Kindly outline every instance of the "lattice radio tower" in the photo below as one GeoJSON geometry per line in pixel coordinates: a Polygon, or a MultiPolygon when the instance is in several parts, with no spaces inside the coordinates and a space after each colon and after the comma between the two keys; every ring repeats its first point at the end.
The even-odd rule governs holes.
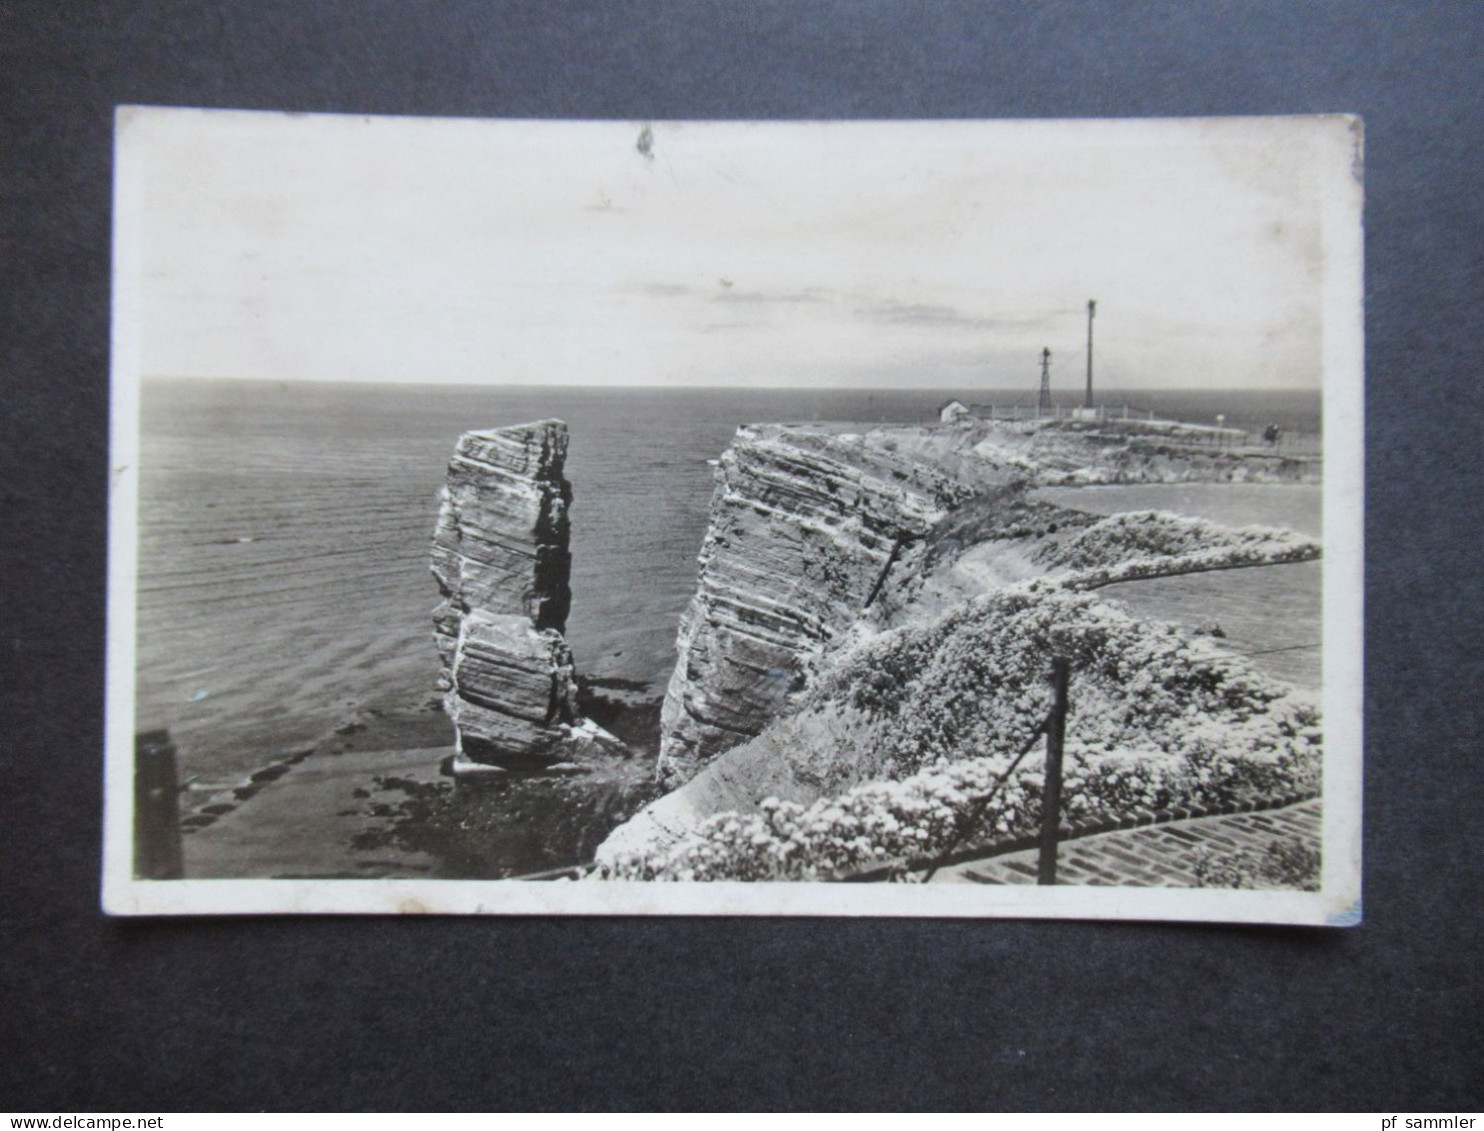
{"type": "Polygon", "coordinates": [[[1041,363],[1041,373],[1038,403],[1038,415],[1053,413],[1053,408],[1050,386],[1049,365],[1051,354],[1049,347],[1043,347],[1041,363]]]}

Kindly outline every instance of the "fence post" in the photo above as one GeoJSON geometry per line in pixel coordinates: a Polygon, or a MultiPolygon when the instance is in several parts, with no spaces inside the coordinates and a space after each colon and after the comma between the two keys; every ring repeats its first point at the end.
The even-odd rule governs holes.
{"type": "Polygon", "coordinates": [[[168,731],[160,730],[136,735],[134,786],[134,873],[140,879],[180,879],[183,873],[175,759],[176,751],[168,731]]]}
{"type": "Polygon", "coordinates": [[[1054,885],[1056,881],[1057,855],[1062,789],[1063,752],[1068,701],[1069,661],[1063,657],[1055,657],[1052,662],[1053,704],[1047,725],[1047,751],[1037,884],[1044,886],[1054,885]]]}

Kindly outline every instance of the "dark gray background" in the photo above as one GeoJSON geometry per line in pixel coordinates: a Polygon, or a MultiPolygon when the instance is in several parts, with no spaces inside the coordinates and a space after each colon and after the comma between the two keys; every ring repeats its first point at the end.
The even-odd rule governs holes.
{"type": "Polygon", "coordinates": [[[595,4],[321,3],[0,3],[0,345],[3,574],[0,661],[3,899],[0,1107],[47,1110],[476,1107],[1338,1108],[1387,1111],[1479,1107],[1484,1060],[1480,898],[1481,468],[1481,68],[1484,10],[1472,3],[759,3],[595,4]],[[1362,113],[1367,123],[1368,324],[1366,925],[1352,931],[1002,922],[276,919],[110,922],[97,913],[103,663],[111,110],[121,102],[401,114],[605,118],[1006,117],[1362,113]]]}

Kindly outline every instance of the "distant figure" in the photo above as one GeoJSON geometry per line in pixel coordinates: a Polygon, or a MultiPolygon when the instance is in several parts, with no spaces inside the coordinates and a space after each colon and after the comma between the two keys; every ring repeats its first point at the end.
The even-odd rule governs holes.
{"type": "Polygon", "coordinates": [[[1276,445],[1281,434],[1280,430],[1275,423],[1270,423],[1265,429],[1263,433],[1264,442],[1270,445],[1276,445]]]}

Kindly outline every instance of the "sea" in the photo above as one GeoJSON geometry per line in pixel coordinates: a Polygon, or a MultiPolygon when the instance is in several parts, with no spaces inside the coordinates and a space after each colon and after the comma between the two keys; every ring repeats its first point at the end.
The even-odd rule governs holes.
{"type": "MultiPolygon", "coordinates": [[[[711,499],[714,461],[742,424],[765,421],[927,422],[951,398],[977,402],[994,399],[983,390],[553,388],[190,379],[147,379],[142,386],[135,729],[169,728],[178,749],[182,776],[227,780],[288,755],[359,712],[433,707],[438,662],[429,619],[438,597],[428,564],[439,486],[461,432],[554,417],[567,421],[571,438],[566,475],[572,483],[573,604],[567,631],[580,671],[660,695],[673,665],[677,620],[692,592],[711,499]]],[[[1320,431],[1319,393],[1202,390],[1130,392],[1129,402],[1165,418],[1259,430],[1271,422],[1294,434],[1320,431]]],[[[1244,520],[1299,527],[1317,523],[1318,488],[1242,487],[1244,520]]],[[[1229,509],[1236,495],[1220,487],[1174,499],[1169,509],[1229,509]]],[[[1302,587],[1317,627],[1317,569],[1302,587]]],[[[1142,506],[1171,502],[1170,492],[1141,487],[1142,506]]],[[[1103,506],[1124,510],[1125,503],[1101,487],[1103,506]]]]}

